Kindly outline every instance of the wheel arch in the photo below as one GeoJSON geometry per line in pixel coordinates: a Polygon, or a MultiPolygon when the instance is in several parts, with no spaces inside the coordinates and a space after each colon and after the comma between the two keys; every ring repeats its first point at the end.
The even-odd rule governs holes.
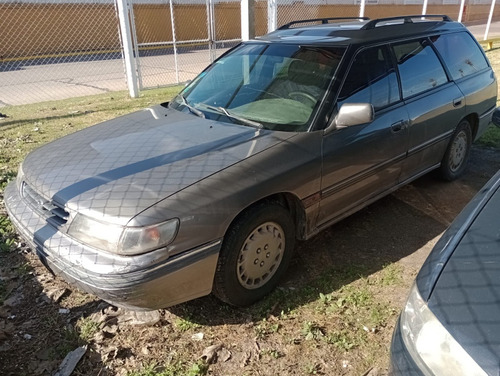
{"type": "Polygon", "coordinates": [[[306,231],[306,215],[304,207],[300,199],[294,194],[287,192],[283,192],[279,193],[276,193],[258,200],[249,205],[240,211],[231,221],[226,231],[228,231],[238,219],[248,211],[251,210],[257,206],[267,203],[277,203],[285,208],[289,213],[295,227],[295,237],[302,240],[305,239],[306,231]]]}
{"type": "Polygon", "coordinates": [[[475,139],[478,131],[479,125],[479,117],[477,113],[472,113],[470,114],[469,114],[462,119],[464,119],[468,121],[471,127],[472,137],[472,143],[475,139]]]}

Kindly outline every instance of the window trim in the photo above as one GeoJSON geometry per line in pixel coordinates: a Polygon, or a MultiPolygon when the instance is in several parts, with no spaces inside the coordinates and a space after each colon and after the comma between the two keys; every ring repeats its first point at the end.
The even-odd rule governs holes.
{"type": "Polygon", "coordinates": [[[386,50],[387,55],[389,58],[388,63],[390,63],[396,75],[396,79],[398,88],[399,99],[384,106],[379,108],[375,109],[375,113],[380,112],[399,103],[405,102],[402,96],[402,89],[401,82],[399,78],[399,71],[398,71],[394,55],[392,50],[390,47],[390,42],[384,42],[370,45],[366,45],[359,48],[354,52],[351,58],[345,74],[343,74],[342,81],[336,93],[335,100],[334,112],[331,114],[338,112],[338,106],[340,94],[345,84],[347,78],[354,64],[355,59],[358,55],[366,50],[373,48],[378,48],[380,47],[386,50]]]}
{"type": "Polygon", "coordinates": [[[485,53],[485,52],[478,42],[471,33],[467,30],[460,30],[456,31],[438,34],[433,34],[428,38],[432,38],[434,36],[444,36],[456,34],[467,34],[471,40],[477,48],[481,54],[483,58],[486,63],[486,67],[466,76],[454,79],[452,74],[444,58],[439,51],[432,40],[430,41],[436,53],[440,59],[447,72],[450,81],[456,82],[460,82],[465,79],[472,77],[486,70],[491,68],[490,62],[485,53]]]}
{"type": "Polygon", "coordinates": [[[394,41],[389,44],[390,48],[398,74],[399,82],[401,90],[401,96],[403,101],[407,101],[413,98],[433,91],[440,88],[445,85],[453,81],[450,75],[447,67],[442,60],[441,57],[430,39],[432,35],[438,35],[433,33],[430,37],[429,35],[409,39],[394,41]],[[409,43],[416,41],[421,41],[424,40],[428,43],[438,60],[445,74],[446,78],[446,82],[434,87],[428,88],[424,90],[406,97],[404,95],[403,86],[403,82],[397,62],[397,58],[394,49],[394,45],[398,45],[402,44],[409,43]]]}

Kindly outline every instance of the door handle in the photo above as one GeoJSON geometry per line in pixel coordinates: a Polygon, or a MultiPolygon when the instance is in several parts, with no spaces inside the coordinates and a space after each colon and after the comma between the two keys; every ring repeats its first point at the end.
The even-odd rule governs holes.
{"type": "Polygon", "coordinates": [[[399,120],[401,121],[396,122],[391,125],[392,131],[396,133],[401,131],[405,128],[406,124],[404,120],[399,120]]]}
{"type": "Polygon", "coordinates": [[[461,106],[463,98],[457,98],[453,100],[453,105],[454,107],[458,107],[461,106]]]}

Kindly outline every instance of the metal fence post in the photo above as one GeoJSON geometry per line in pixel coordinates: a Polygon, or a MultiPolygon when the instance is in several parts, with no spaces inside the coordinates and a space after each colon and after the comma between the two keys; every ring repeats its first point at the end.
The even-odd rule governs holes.
{"type": "Polygon", "coordinates": [[[130,26],[130,21],[128,11],[128,4],[127,0],[116,0],[117,2],[119,20],[120,26],[123,57],[125,65],[126,74],[129,93],[132,98],[137,98],[139,94],[138,87],[132,44],[132,38],[130,26]]]}
{"type": "Polygon", "coordinates": [[[255,4],[254,0],[241,0],[241,37],[244,42],[255,37],[255,27],[254,8],[255,4]]]}
{"type": "Polygon", "coordinates": [[[428,0],[424,0],[423,5],[422,11],[422,15],[426,15],[428,3],[428,0]]]}
{"type": "Polygon", "coordinates": [[[361,0],[360,3],[359,17],[364,17],[365,9],[365,0],[361,0]]]}
{"type": "Polygon", "coordinates": [[[484,36],[484,40],[488,39],[488,36],[491,23],[494,11],[495,4],[496,0],[492,0],[488,19],[484,36]]]}
{"type": "Polygon", "coordinates": [[[178,85],[180,81],[179,78],[179,72],[178,59],[177,42],[175,24],[174,16],[174,12],[172,0],[169,0],[169,6],[171,19],[172,37],[173,41],[174,61],[176,82],[178,85]]]}
{"type": "Polygon", "coordinates": [[[216,58],[216,47],[215,42],[216,38],[215,25],[215,14],[213,0],[206,0],[207,10],[207,18],[208,36],[209,50],[210,62],[213,62],[216,58]]]}
{"type": "Polygon", "coordinates": [[[141,69],[141,64],[139,52],[139,45],[137,37],[136,22],[134,16],[134,7],[133,0],[131,0],[129,7],[129,13],[131,29],[132,36],[133,40],[132,43],[133,43],[136,68],[137,79],[139,91],[143,89],[143,85],[141,69]]]}
{"type": "Polygon", "coordinates": [[[269,0],[267,1],[268,9],[268,32],[271,32],[277,29],[277,13],[278,9],[277,0],[269,0]]]}
{"type": "Polygon", "coordinates": [[[457,21],[460,22],[462,22],[463,12],[464,12],[465,0],[461,0],[459,12],[458,19],[457,21]]]}

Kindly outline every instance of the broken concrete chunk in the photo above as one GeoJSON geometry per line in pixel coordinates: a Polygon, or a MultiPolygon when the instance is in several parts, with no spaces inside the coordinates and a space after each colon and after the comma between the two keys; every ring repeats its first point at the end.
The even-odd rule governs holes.
{"type": "Polygon", "coordinates": [[[208,364],[216,363],[218,359],[219,359],[224,362],[228,360],[231,356],[231,354],[228,350],[224,349],[222,344],[217,344],[208,347],[204,350],[200,358],[201,359],[203,360],[208,364]]]}
{"type": "Polygon", "coordinates": [[[88,350],[86,345],[78,348],[71,352],[66,355],[54,376],[70,376],[73,371],[78,363],[86,352],[88,350]]]}
{"type": "Polygon", "coordinates": [[[159,322],[161,318],[160,312],[157,310],[155,311],[123,311],[122,315],[118,316],[118,323],[120,324],[137,325],[152,326],[159,322]]]}

